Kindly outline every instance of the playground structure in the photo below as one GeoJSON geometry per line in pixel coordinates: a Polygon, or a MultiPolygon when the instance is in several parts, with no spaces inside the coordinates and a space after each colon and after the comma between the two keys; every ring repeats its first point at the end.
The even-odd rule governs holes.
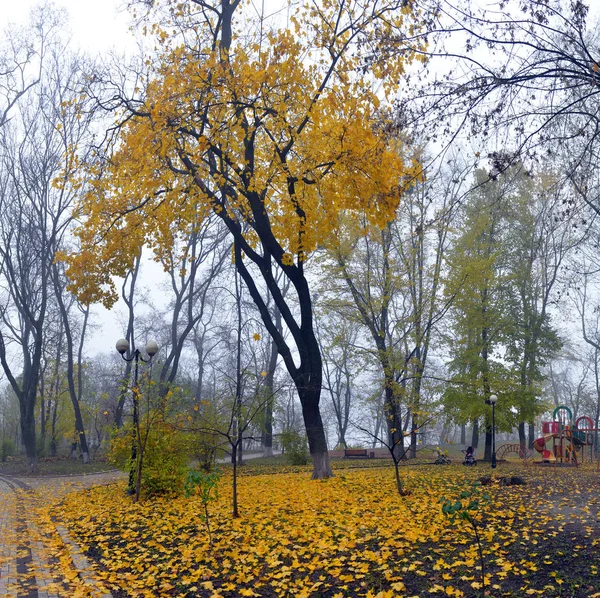
{"type": "Polygon", "coordinates": [[[510,453],[514,453],[520,458],[525,461],[532,460],[532,452],[527,448],[522,446],[518,443],[507,443],[509,444],[504,444],[498,448],[497,453],[497,459],[502,461],[505,460],[510,453]]]}
{"type": "Polygon", "coordinates": [[[593,420],[587,416],[580,416],[574,423],[571,410],[566,406],[560,405],[553,411],[553,421],[542,422],[542,436],[534,441],[533,447],[541,456],[541,461],[536,462],[576,466],[587,461],[594,462],[594,446],[595,434],[599,431],[594,426],[593,420]]]}

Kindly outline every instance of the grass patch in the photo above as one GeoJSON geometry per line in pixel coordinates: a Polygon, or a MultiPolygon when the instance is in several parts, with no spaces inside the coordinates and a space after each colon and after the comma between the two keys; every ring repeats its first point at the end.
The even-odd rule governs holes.
{"type": "Polygon", "coordinates": [[[6,462],[0,464],[0,475],[16,476],[21,477],[33,477],[78,475],[108,471],[115,468],[105,461],[98,460],[85,464],[78,460],[69,459],[65,457],[57,458],[42,458],[38,460],[37,471],[32,474],[29,471],[29,466],[26,458],[22,456],[12,458],[6,462]]]}

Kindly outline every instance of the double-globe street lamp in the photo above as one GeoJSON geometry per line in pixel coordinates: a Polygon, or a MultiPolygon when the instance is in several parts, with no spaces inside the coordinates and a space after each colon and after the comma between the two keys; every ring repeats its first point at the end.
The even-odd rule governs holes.
{"type": "Polygon", "coordinates": [[[138,365],[140,360],[145,363],[150,362],[159,349],[158,344],[154,341],[148,341],[145,347],[148,359],[142,357],[140,350],[136,348],[131,355],[129,355],[130,345],[126,339],[119,339],[116,344],[116,349],[124,360],[128,362],[134,362],[134,381],[132,390],[133,404],[133,423],[131,461],[128,486],[128,491],[131,495],[135,493],[135,466],[137,455],[137,433],[139,421],[138,400],[137,401],[138,387],[138,365]]]}
{"type": "Polygon", "coordinates": [[[496,452],[495,435],[495,405],[498,399],[497,394],[491,394],[488,399],[484,402],[492,406],[492,447],[491,466],[494,470],[497,466],[496,452]]]}

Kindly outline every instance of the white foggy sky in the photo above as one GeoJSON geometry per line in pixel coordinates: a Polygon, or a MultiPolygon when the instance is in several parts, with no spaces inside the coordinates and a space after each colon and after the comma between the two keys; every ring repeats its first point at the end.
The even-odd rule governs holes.
{"type": "MultiPolygon", "coordinates": [[[[63,7],[68,11],[70,19],[69,28],[72,32],[74,43],[93,54],[114,48],[123,48],[133,37],[128,30],[129,22],[129,13],[125,10],[123,0],[55,0],[54,4],[59,7],[63,7]]],[[[44,2],[38,0],[0,0],[0,28],[4,29],[9,22],[23,24],[27,22],[31,8],[44,2]]]]}
{"type": "MultiPolygon", "coordinates": [[[[56,7],[63,7],[69,12],[69,20],[65,25],[72,35],[73,44],[93,56],[113,50],[122,51],[134,46],[133,36],[129,29],[130,17],[124,6],[123,0],[54,0],[56,7]]],[[[126,322],[124,308],[118,305],[110,312],[99,305],[92,306],[91,328],[88,334],[87,353],[92,356],[100,352],[107,353],[115,351],[115,342],[125,334],[125,328],[120,323],[126,322]]],[[[0,0],[0,34],[11,23],[19,25],[27,23],[30,11],[35,5],[44,4],[43,0],[0,0]]],[[[150,300],[154,300],[162,307],[165,294],[157,288],[157,281],[161,273],[161,268],[152,262],[146,262],[142,268],[141,285],[147,289],[150,300]]],[[[147,341],[140,339],[142,345],[147,341]]]]}
{"type": "MultiPolygon", "coordinates": [[[[129,31],[130,15],[126,9],[124,0],[53,0],[56,6],[65,8],[69,14],[68,28],[71,32],[74,45],[94,55],[109,51],[113,49],[124,51],[127,47],[134,47],[133,34],[129,31]]],[[[123,313],[122,309],[118,307],[109,312],[100,306],[93,306],[93,316],[92,323],[96,328],[89,334],[88,351],[91,356],[99,352],[113,352],[116,340],[124,335],[124,330],[120,323],[119,313],[123,313]]],[[[38,4],[43,4],[45,0],[0,0],[0,35],[9,23],[26,24],[31,9],[38,4]]],[[[158,289],[157,280],[160,276],[160,269],[155,263],[146,263],[142,283],[146,288],[150,297],[162,305],[166,294],[158,289]]],[[[590,1],[590,25],[596,24],[600,16],[600,1],[590,1]]]]}

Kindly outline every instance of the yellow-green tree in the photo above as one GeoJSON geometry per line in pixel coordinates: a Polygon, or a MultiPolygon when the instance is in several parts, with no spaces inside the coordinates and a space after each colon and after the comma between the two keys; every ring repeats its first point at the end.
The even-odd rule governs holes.
{"type": "Polygon", "coordinates": [[[446,283],[446,292],[452,299],[452,311],[454,318],[454,337],[451,342],[452,359],[449,365],[453,383],[445,394],[446,407],[462,423],[470,421],[474,423],[472,445],[477,448],[480,417],[485,417],[485,459],[491,459],[492,449],[491,409],[485,403],[494,392],[503,397],[497,412],[501,425],[514,424],[511,406],[515,403],[516,372],[508,367],[504,358],[505,348],[514,336],[514,307],[511,294],[514,277],[510,262],[509,240],[511,203],[517,200],[520,191],[512,179],[492,178],[481,169],[475,172],[475,185],[464,208],[463,229],[448,256],[449,274],[446,283]]]}
{"type": "Polygon", "coordinates": [[[406,37],[416,34],[414,2],[403,0],[336,0],[320,3],[301,3],[290,6],[289,26],[257,16],[238,1],[166,0],[153,3],[161,18],[145,29],[157,39],[158,57],[147,62],[148,74],[136,99],[121,97],[117,130],[87,172],[94,179],[82,205],[81,251],[70,258],[70,275],[81,299],[111,304],[117,297],[110,276],[125,275],[141,245],[149,244],[159,256],[169,251],[175,237],[193,230],[212,211],[222,219],[234,239],[234,261],[296,386],[301,402],[316,478],[331,475],[319,405],[321,389],[321,357],[313,326],[313,310],[304,264],[311,251],[329,242],[339,212],[365,211],[372,224],[382,227],[392,218],[405,181],[417,175],[417,165],[403,161],[400,143],[386,133],[384,114],[407,62],[415,57],[406,47],[406,37]],[[269,297],[278,309],[289,334],[279,332],[267,307],[269,297]],[[280,287],[289,282],[293,290],[284,297],[280,287]]]}

